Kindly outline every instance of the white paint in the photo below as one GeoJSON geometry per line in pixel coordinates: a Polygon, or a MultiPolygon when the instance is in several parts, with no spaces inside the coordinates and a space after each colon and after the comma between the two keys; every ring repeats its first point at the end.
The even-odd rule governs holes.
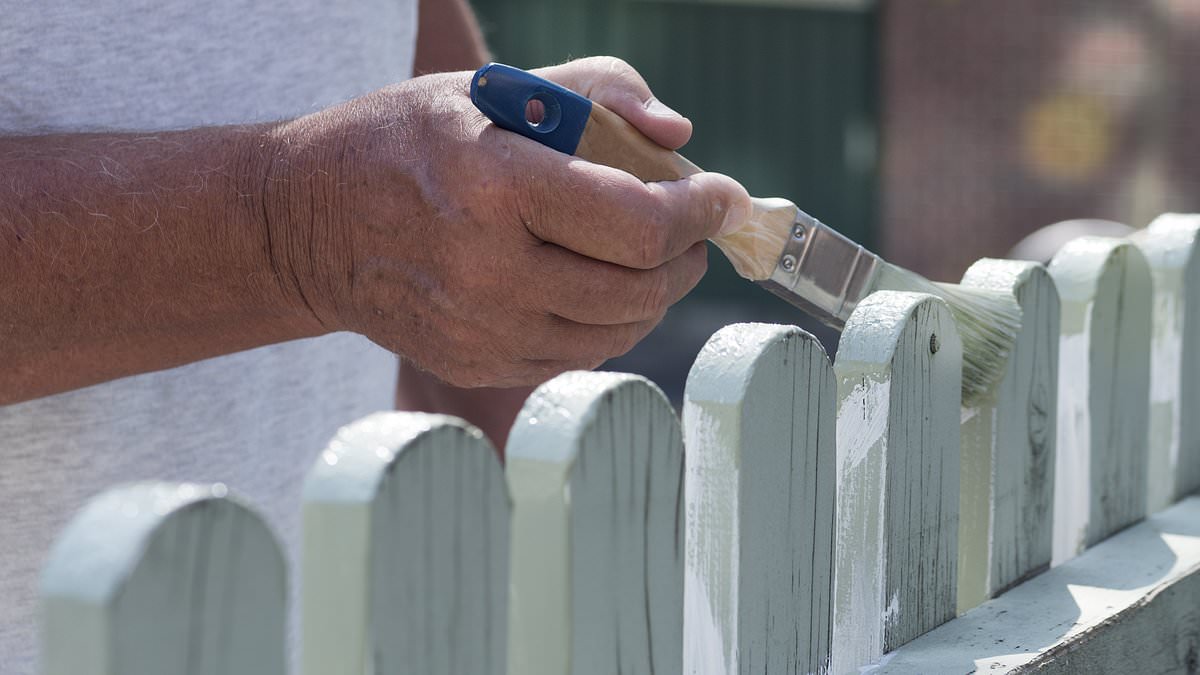
{"type": "Polygon", "coordinates": [[[1186,461],[1181,458],[1185,444],[1195,454],[1198,441],[1186,437],[1194,425],[1184,417],[1190,413],[1184,399],[1192,396],[1196,386],[1186,380],[1198,376],[1196,356],[1184,350],[1189,326],[1186,313],[1200,311],[1200,288],[1194,288],[1200,278],[1200,262],[1196,262],[1197,235],[1200,230],[1200,215],[1163,214],[1146,229],[1136,232],[1129,237],[1147,257],[1154,280],[1154,298],[1151,358],[1150,419],[1147,509],[1151,512],[1161,509],[1178,496],[1200,486],[1196,460],[1186,461]]]}
{"type": "Polygon", "coordinates": [[[1051,565],[1059,565],[1077,555],[1085,547],[1091,500],[1090,462],[1091,458],[1091,422],[1089,414],[1089,395],[1091,303],[1087,303],[1084,311],[1084,324],[1080,333],[1062,333],[1059,356],[1058,416],[1055,467],[1054,528],[1051,565]]]}
{"type": "MultiPolygon", "coordinates": [[[[838,503],[836,564],[834,583],[834,641],[831,672],[840,673],[877,659],[884,653],[884,633],[880,617],[885,614],[886,572],[885,535],[885,492],[888,454],[886,430],[859,433],[858,421],[866,423],[880,417],[886,420],[890,409],[889,402],[890,381],[874,382],[867,380],[853,385],[850,394],[839,399],[837,431],[838,503]]],[[[843,362],[838,358],[839,376],[843,362]]]]}
{"type": "Polygon", "coordinates": [[[686,506],[685,563],[684,672],[695,675],[730,675],[737,673],[738,649],[739,566],[741,546],[739,529],[740,519],[727,513],[727,505],[739,505],[740,475],[735,453],[699,452],[697,448],[721,448],[728,440],[739,436],[727,427],[736,427],[739,422],[734,409],[718,403],[698,404],[689,398],[685,401],[684,418],[685,447],[688,451],[686,466],[685,501],[686,506]]]}
{"type": "Polygon", "coordinates": [[[873,448],[879,447],[885,451],[891,384],[890,380],[877,381],[865,379],[855,383],[849,393],[841,398],[837,422],[838,455],[839,471],[856,469],[866,459],[873,448]]]}
{"type": "Polygon", "coordinates": [[[837,464],[838,506],[834,595],[834,643],[831,672],[846,673],[879,659],[889,644],[901,643],[953,617],[955,608],[962,347],[952,315],[944,303],[931,295],[887,291],[873,294],[858,305],[847,322],[834,368],[838,382],[837,464]],[[930,349],[936,334],[938,349],[930,349]]]}
{"type": "Polygon", "coordinates": [[[757,672],[823,672],[828,665],[831,619],[835,460],[835,388],[831,365],[817,340],[794,326],[736,323],[717,332],[700,352],[688,376],[683,413],[684,438],[687,450],[684,670],[688,675],[757,672]]]}

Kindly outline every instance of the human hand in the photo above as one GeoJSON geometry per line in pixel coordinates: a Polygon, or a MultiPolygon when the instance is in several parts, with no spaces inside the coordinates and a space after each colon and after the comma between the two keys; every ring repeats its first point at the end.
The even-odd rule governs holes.
{"type": "MultiPolygon", "coordinates": [[[[745,219],[751,207],[746,191],[729,177],[707,173],[672,182],[646,184],[623,172],[568,156],[491,125],[471,104],[468,94],[470,72],[416,78],[280,126],[273,134],[280,145],[267,187],[265,210],[273,265],[295,302],[307,306],[324,330],[358,331],[449,383],[461,386],[513,386],[537,383],[568,369],[589,369],[628,350],[660,321],[668,307],[692,289],[707,268],[704,240],[745,219]]],[[[690,137],[691,123],[657,103],[638,73],[619,60],[600,57],[533,71],[597,101],[667,148],[679,147],[690,137]]]]}

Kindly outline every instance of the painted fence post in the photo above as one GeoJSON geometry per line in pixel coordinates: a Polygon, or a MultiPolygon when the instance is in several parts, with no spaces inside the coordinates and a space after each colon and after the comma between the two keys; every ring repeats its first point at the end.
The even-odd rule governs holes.
{"type": "Polygon", "coordinates": [[[734,324],[717,331],[701,351],[688,377],[682,418],[687,456],[685,597],[683,672],[692,675],[748,673],[813,673],[826,671],[830,649],[835,466],[835,385],[831,364],[818,340],[796,327],[762,324],[734,324]]]}
{"type": "Polygon", "coordinates": [[[1146,258],[1128,240],[1100,237],[1081,237],[1063,247],[1048,267],[1061,295],[1061,322],[1053,559],[1056,565],[1078,554],[1084,548],[1141,519],[1146,513],[1147,432],[1152,284],[1146,258]]]}
{"type": "Polygon", "coordinates": [[[367,416],[339,430],[310,471],[304,487],[302,575],[302,671],[307,675],[338,673],[437,675],[502,673],[505,659],[507,610],[509,503],[502,467],[492,447],[479,430],[456,417],[409,412],[383,412],[367,416]]]}
{"type": "Polygon", "coordinates": [[[1149,443],[1149,462],[1147,492],[1147,512],[1155,512],[1200,488],[1200,353],[1196,346],[1200,341],[1200,255],[1197,249],[1200,215],[1165,214],[1130,237],[1147,258],[1154,281],[1154,296],[1152,317],[1149,443]]]}
{"type": "Polygon", "coordinates": [[[679,425],[673,409],[657,387],[639,376],[600,372],[568,372],[540,386],[526,402],[509,436],[506,471],[513,503],[508,668],[509,675],[639,675],[681,673],[683,606],[684,464],[679,425]]]}
{"type": "Polygon", "coordinates": [[[1023,261],[983,259],[970,266],[963,278],[962,285],[1012,295],[1022,311],[1021,326],[1008,359],[1004,375],[978,405],[963,408],[960,503],[958,612],[964,612],[1014,584],[1049,567],[1051,557],[1060,309],[1059,298],[1053,281],[1042,264],[1023,261]]]}
{"type": "Polygon", "coordinates": [[[837,509],[835,559],[833,666],[834,673],[849,673],[955,616],[959,488],[961,344],[951,313],[941,300],[925,294],[880,291],[862,301],[847,321],[834,366],[839,403],[837,416],[837,509]]]}
{"type": "Polygon", "coordinates": [[[60,535],[43,570],[41,588],[43,611],[42,675],[225,675],[229,673],[285,674],[286,569],[283,555],[272,533],[258,516],[227,495],[224,485],[137,483],[109,490],[92,499],[60,535]]]}

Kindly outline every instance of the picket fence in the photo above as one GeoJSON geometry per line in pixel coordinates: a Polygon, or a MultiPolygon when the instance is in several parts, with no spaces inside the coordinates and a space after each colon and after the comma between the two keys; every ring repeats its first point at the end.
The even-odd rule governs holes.
{"type": "MultiPolygon", "coordinates": [[[[1072,242],[1048,265],[985,258],[969,269],[961,284],[1012,296],[1023,310],[1022,326],[1002,381],[975,407],[960,406],[961,343],[943,302],[917,293],[879,292],[862,302],[848,322],[833,364],[815,338],[792,326],[747,324],[724,327],[700,352],[687,382],[682,422],[655,384],[631,374],[574,372],[554,378],[529,397],[511,434],[504,466],[478,430],[454,417],[396,412],[374,414],[341,429],[307,476],[303,509],[301,669],[304,674],[551,675],[793,673],[1197,672],[1200,637],[1200,499],[1185,496],[1200,489],[1199,217],[1167,214],[1129,239],[1085,238],[1072,242]]],[[[60,537],[43,574],[43,672],[49,675],[281,675],[287,668],[285,566],[278,543],[254,510],[218,486],[138,484],[113,489],[92,500],[60,537]]]]}

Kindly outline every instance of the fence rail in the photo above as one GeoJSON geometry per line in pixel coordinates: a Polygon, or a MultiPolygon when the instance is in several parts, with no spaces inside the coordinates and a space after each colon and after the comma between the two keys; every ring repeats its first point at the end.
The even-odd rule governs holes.
{"type": "MultiPolygon", "coordinates": [[[[506,673],[513,675],[937,672],[1127,672],[1134,669],[1197,671],[1200,636],[1200,499],[1186,496],[1200,489],[1200,264],[1196,256],[1200,217],[1168,214],[1129,239],[1083,238],[1068,245],[1049,265],[986,259],[969,268],[961,284],[1012,297],[1022,310],[1021,327],[1003,378],[971,408],[960,405],[961,345],[952,316],[937,297],[901,292],[876,292],[855,308],[832,363],[816,340],[796,327],[756,324],[729,325],[710,338],[689,374],[681,419],[655,385],[641,377],[614,373],[567,373],[543,385],[527,400],[510,436],[505,466],[478,430],[456,418],[416,413],[378,413],[343,427],[313,467],[304,488],[301,670],[307,675],[506,673]]],[[[286,592],[284,556],[261,518],[219,486],[138,484],[111,489],[90,502],[61,535],[43,574],[43,671],[48,675],[284,673],[286,592]]]]}

